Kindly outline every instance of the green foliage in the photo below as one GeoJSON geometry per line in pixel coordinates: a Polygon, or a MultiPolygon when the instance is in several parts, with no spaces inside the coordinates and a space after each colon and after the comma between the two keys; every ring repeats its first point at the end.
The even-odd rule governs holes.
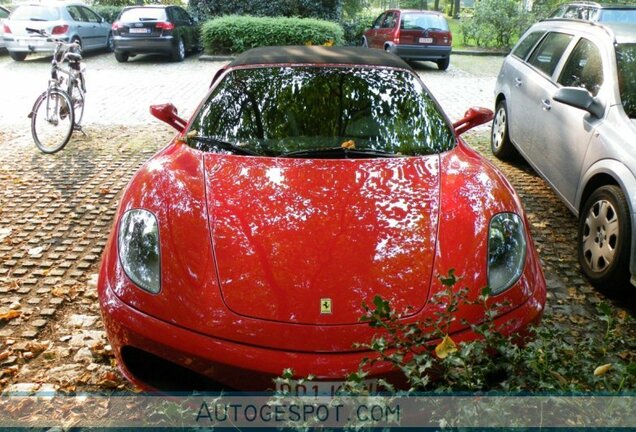
{"type": "Polygon", "coordinates": [[[343,45],[343,30],[341,26],[335,23],[316,19],[290,18],[282,17],[278,18],[243,16],[226,16],[208,21],[202,26],[202,38],[204,46],[206,52],[219,54],[234,53],[240,53],[250,48],[275,45],[303,45],[307,44],[318,45],[343,45]]]}
{"type": "Polygon", "coordinates": [[[533,18],[528,12],[524,10],[519,0],[482,0],[476,3],[473,12],[462,12],[460,30],[466,46],[471,39],[478,47],[509,48],[517,40],[519,36],[530,24],[533,18]]]}
{"type": "Polygon", "coordinates": [[[111,23],[114,22],[119,15],[122,10],[123,10],[124,6],[109,6],[100,5],[96,6],[93,6],[93,10],[103,17],[106,21],[111,23]]]}
{"type": "Polygon", "coordinates": [[[137,4],[135,0],[93,0],[92,4],[97,11],[97,6],[114,6],[122,8],[126,6],[130,6],[135,5],[137,4]]]}
{"type": "Polygon", "coordinates": [[[342,18],[347,19],[352,19],[369,7],[370,4],[369,0],[343,0],[342,11],[342,18]]]}
{"type": "Polygon", "coordinates": [[[222,0],[191,0],[189,4],[192,12],[195,16],[203,20],[214,16],[225,15],[242,15],[265,16],[307,17],[337,21],[341,18],[343,4],[343,0],[236,0],[232,1],[222,0]]]}
{"type": "MultiPolygon", "coordinates": [[[[458,279],[451,270],[447,277],[440,278],[446,289],[431,300],[440,306],[437,313],[423,322],[404,324],[402,319],[409,311],[399,313],[392,309],[387,301],[376,296],[373,306],[364,305],[366,314],[360,319],[379,331],[370,343],[362,345],[375,353],[376,357],[363,363],[355,379],[347,381],[347,389],[363,393],[367,390],[359,384],[368,366],[376,362],[388,362],[401,371],[410,385],[410,391],[437,391],[580,392],[618,392],[636,389],[636,340],[627,336],[627,331],[635,322],[624,312],[615,316],[613,309],[606,304],[598,305],[598,319],[603,325],[601,330],[592,327],[580,329],[577,337],[551,324],[532,329],[522,345],[519,339],[503,336],[494,325],[494,320],[503,305],[488,308],[490,291],[485,288],[476,300],[469,302],[467,289],[457,289],[458,279]],[[466,323],[479,338],[455,344],[448,335],[450,325],[456,318],[456,312],[461,307],[482,307],[483,321],[479,323],[466,323]]],[[[383,383],[388,390],[394,390],[390,384],[383,383]]]]}
{"type": "Polygon", "coordinates": [[[363,33],[370,28],[374,20],[377,16],[378,13],[366,11],[368,12],[361,13],[350,19],[345,19],[341,21],[344,32],[344,44],[351,46],[361,45],[363,33]]]}

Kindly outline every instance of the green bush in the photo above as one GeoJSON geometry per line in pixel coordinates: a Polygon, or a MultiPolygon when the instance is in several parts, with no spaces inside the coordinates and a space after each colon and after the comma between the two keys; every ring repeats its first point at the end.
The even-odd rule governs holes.
{"type": "Polygon", "coordinates": [[[190,9],[195,16],[202,20],[208,19],[214,16],[227,15],[241,15],[266,16],[307,17],[337,21],[339,20],[342,14],[343,0],[235,0],[231,1],[223,0],[191,0],[189,3],[190,9]]]}
{"type": "Polygon", "coordinates": [[[281,17],[277,18],[244,16],[226,16],[208,21],[202,25],[202,38],[204,46],[206,52],[212,54],[240,53],[248,49],[261,46],[282,45],[343,45],[343,28],[336,23],[314,19],[292,18],[281,17]]]}
{"type": "Polygon", "coordinates": [[[465,43],[471,39],[480,47],[508,48],[517,40],[520,35],[530,24],[532,20],[531,14],[524,10],[519,0],[483,0],[476,2],[472,16],[463,13],[461,20],[460,28],[465,43]]]}
{"type": "Polygon", "coordinates": [[[374,12],[367,12],[356,15],[354,18],[341,21],[344,32],[344,44],[351,46],[361,45],[363,33],[370,28],[378,14],[374,12]]]}
{"type": "Polygon", "coordinates": [[[102,6],[98,5],[93,7],[93,11],[94,10],[108,22],[113,23],[116,19],[125,6],[102,6]]]}

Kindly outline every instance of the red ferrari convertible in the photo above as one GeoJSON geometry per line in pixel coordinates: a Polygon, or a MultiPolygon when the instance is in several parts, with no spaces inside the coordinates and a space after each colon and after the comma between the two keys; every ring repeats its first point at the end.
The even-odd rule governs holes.
{"type": "MultiPolygon", "coordinates": [[[[494,323],[505,333],[521,332],[541,319],[547,288],[520,199],[503,175],[459,138],[461,133],[492,118],[491,110],[473,109],[452,125],[414,71],[398,57],[379,51],[351,48],[279,47],[249,50],[215,75],[209,92],[189,121],[181,119],[171,104],[150,107],[154,115],[178,129],[175,138],[136,173],[124,193],[104,255],[99,280],[99,295],[104,324],[123,374],[142,388],[166,390],[268,389],[285,368],[292,368],[299,378],[312,374],[318,382],[340,381],[371,353],[353,345],[370,340],[376,330],[361,321],[363,301],[370,305],[377,294],[398,310],[410,310],[404,320],[422,320],[440,307],[430,299],[445,288],[438,278],[454,268],[474,298],[487,286],[491,288],[493,304],[505,304],[494,323]]],[[[467,306],[459,310],[449,334],[456,342],[476,337],[469,327],[484,320],[483,310],[467,306]]],[[[390,376],[392,371],[378,363],[370,376],[390,376]]]]}

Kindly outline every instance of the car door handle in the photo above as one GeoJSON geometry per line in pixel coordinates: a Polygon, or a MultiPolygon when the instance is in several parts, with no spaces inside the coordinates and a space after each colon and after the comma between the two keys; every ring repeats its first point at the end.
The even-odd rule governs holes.
{"type": "Polygon", "coordinates": [[[542,102],[543,108],[546,112],[547,111],[551,110],[551,103],[549,99],[544,99],[540,102],[542,102]]]}
{"type": "Polygon", "coordinates": [[[516,78],[514,79],[515,83],[516,88],[517,87],[521,87],[522,85],[522,80],[520,78],[516,78]]]}

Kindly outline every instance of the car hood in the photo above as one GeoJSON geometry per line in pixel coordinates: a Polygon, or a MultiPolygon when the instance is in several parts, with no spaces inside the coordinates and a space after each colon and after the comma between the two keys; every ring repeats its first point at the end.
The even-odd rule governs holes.
{"type": "Polygon", "coordinates": [[[427,301],[432,273],[439,212],[439,156],[386,159],[317,160],[234,156],[209,154],[205,156],[206,196],[212,245],[223,300],[229,309],[242,316],[288,323],[334,325],[356,323],[364,312],[362,302],[371,304],[376,295],[380,295],[399,310],[419,311],[427,301]]]}

